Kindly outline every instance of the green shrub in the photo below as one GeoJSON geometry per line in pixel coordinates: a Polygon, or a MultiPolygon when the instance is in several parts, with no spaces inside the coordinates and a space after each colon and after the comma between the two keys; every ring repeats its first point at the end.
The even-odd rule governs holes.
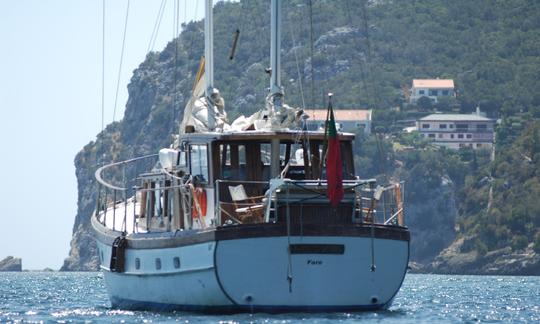
{"type": "Polygon", "coordinates": [[[526,236],[522,235],[517,235],[512,238],[511,245],[513,250],[520,250],[525,248],[528,244],[528,240],[526,236]]]}

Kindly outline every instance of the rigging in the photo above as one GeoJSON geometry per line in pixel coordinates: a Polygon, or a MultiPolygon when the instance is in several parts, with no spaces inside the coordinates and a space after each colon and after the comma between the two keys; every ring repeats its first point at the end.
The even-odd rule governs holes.
{"type": "Polygon", "coordinates": [[[121,52],[119,67],[118,74],[116,90],[114,107],[113,114],[113,122],[115,121],[115,117],[117,105],[119,89],[120,82],[123,62],[124,53],[126,36],[127,32],[128,20],[129,14],[130,0],[128,0],[127,3],[125,20],[124,27],[123,38],[121,52]]]}

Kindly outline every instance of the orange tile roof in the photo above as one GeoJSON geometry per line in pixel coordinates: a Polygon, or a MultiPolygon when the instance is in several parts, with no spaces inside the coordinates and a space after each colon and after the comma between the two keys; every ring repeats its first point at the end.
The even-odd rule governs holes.
{"type": "Polygon", "coordinates": [[[413,88],[454,88],[454,81],[451,79],[413,79],[413,88]]]}
{"type": "MultiPolygon", "coordinates": [[[[340,121],[350,121],[367,120],[371,120],[372,110],[350,109],[334,109],[334,116],[335,120],[340,121]]],[[[306,109],[306,113],[310,116],[309,120],[313,120],[322,121],[326,120],[327,109],[306,109]]]]}

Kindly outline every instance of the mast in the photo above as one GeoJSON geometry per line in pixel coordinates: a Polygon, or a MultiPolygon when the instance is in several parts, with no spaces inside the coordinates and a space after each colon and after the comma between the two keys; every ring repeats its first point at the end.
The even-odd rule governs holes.
{"type": "MultiPolygon", "coordinates": [[[[281,82],[281,65],[280,54],[281,46],[280,42],[281,32],[281,0],[271,0],[271,51],[270,55],[271,65],[270,91],[271,103],[271,110],[270,114],[275,116],[281,112],[283,93],[281,82]]],[[[272,139],[271,146],[271,177],[275,178],[279,176],[280,168],[280,144],[279,139],[272,139]]],[[[273,123],[277,122],[274,118],[273,123]]]]}
{"type": "Polygon", "coordinates": [[[271,0],[271,51],[270,55],[271,63],[270,95],[272,99],[273,109],[275,111],[279,109],[282,104],[281,100],[283,96],[283,91],[281,83],[281,65],[280,54],[281,46],[280,42],[281,32],[281,0],[271,0]]]}
{"type": "Polygon", "coordinates": [[[210,99],[212,93],[214,80],[213,75],[213,14],[212,10],[213,4],[213,0],[206,0],[205,3],[205,96],[208,103],[208,128],[211,132],[215,127],[214,105],[210,99]]]}

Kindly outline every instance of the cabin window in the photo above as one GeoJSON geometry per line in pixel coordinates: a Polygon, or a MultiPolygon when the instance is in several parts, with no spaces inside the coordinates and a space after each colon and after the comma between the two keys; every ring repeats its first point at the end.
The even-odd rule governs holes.
{"type": "Polygon", "coordinates": [[[161,260],[160,258],[156,258],[155,261],[155,266],[156,270],[161,270],[162,266],[161,265],[161,260]]]}
{"type": "Polygon", "coordinates": [[[178,154],[178,158],[177,165],[181,167],[187,167],[187,165],[186,152],[180,151],[178,154]]]}
{"type": "Polygon", "coordinates": [[[197,177],[200,182],[208,182],[208,150],[206,145],[191,145],[189,153],[190,153],[190,172],[192,176],[197,177]]]}
{"type": "Polygon", "coordinates": [[[139,270],[140,268],[141,263],[139,258],[135,258],[135,269],[139,270]]]}
{"type": "Polygon", "coordinates": [[[218,176],[219,177],[225,180],[247,180],[246,171],[246,150],[244,145],[230,144],[219,144],[219,163],[218,176]]]}
{"type": "Polygon", "coordinates": [[[180,268],[180,258],[178,257],[174,257],[173,261],[174,267],[175,268],[177,269],[180,268]]]}

